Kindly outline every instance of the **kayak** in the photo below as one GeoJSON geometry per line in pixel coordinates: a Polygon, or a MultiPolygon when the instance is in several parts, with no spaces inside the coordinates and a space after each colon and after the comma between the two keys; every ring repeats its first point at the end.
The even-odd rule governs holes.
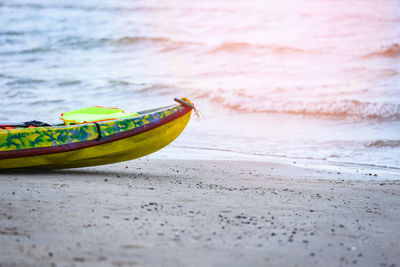
{"type": "Polygon", "coordinates": [[[179,136],[187,124],[194,108],[193,103],[186,98],[179,99],[175,98],[178,103],[173,105],[124,115],[122,119],[116,119],[110,118],[103,120],[79,123],[66,123],[58,125],[38,124],[32,123],[27,127],[4,127],[0,131],[0,169],[35,168],[53,169],[74,168],[101,165],[136,159],[152,153],[166,146],[179,136]]]}

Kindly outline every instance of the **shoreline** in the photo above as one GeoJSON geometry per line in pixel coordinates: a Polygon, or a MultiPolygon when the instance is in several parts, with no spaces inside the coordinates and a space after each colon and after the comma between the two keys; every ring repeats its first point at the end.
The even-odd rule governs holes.
{"type": "Polygon", "coordinates": [[[397,230],[400,219],[400,180],[386,180],[379,175],[379,180],[347,179],[347,172],[267,162],[222,160],[217,161],[195,160],[163,160],[146,157],[138,160],[109,165],[87,168],[51,171],[24,171],[0,173],[0,265],[79,265],[152,266],[156,265],[179,266],[245,266],[308,266],[312,264],[334,266],[393,266],[400,261],[400,234],[397,230]]]}
{"type": "Polygon", "coordinates": [[[321,170],[314,178],[340,179],[360,181],[373,180],[400,180],[400,168],[396,167],[344,162],[336,162],[319,159],[315,159],[295,157],[250,154],[232,151],[228,151],[216,149],[179,146],[172,144],[167,147],[147,157],[152,160],[166,160],[170,159],[196,161],[196,160],[225,162],[226,161],[248,163],[252,164],[252,162],[260,165],[265,164],[276,164],[286,166],[291,166],[303,169],[311,170],[311,173],[315,173],[316,170],[321,170]],[[321,173],[326,175],[321,177],[321,173]],[[339,173],[341,175],[335,175],[339,173]]]}

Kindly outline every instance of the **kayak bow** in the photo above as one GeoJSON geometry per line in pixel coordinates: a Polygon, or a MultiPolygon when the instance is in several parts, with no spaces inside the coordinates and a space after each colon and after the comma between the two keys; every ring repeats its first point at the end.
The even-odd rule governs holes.
{"type": "Polygon", "coordinates": [[[0,169],[31,168],[39,168],[54,169],[84,167],[107,164],[135,159],[152,153],[166,146],[179,136],[189,121],[193,105],[187,98],[177,99],[178,104],[166,107],[134,113],[136,116],[115,120],[110,120],[81,124],[52,126],[28,128],[19,128],[4,130],[0,130],[0,169]]]}

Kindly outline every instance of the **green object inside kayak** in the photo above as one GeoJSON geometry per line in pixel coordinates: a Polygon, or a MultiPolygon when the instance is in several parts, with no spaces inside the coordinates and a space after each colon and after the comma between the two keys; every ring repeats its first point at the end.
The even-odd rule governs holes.
{"type": "Polygon", "coordinates": [[[63,120],[65,125],[78,124],[110,120],[120,119],[129,117],[133,117],[139,114],[134,112],[129,113],[125,113],[122,109],[114,108],[110,108],[94,106],[95,107],[90,107],[76,110],[64,113],[61,114],[61,120],[63,120]]]}

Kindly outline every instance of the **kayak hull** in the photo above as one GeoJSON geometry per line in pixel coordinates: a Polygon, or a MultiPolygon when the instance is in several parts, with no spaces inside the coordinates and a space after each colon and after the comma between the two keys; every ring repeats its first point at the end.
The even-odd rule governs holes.
{"type": "MultiPolygon", "coordinates": [[[[185,108],[179,108],[177,112],[158,120],[150,121],[139,127],[125,131],[107,135],[106,131],[102,131],[99,138],[88,140],[87,142],[73,143],[69,145],[57,146],[48,148],[30,149],[26,150],[27,156],[23,154],[15,155],[12,151],[8,151],[12,155],[8,158],[0,158],[0,169],[33,168],[55,169],[85,167],[114,163],[139,158],[152,153],[164,147],[177,138],[184,129],[190,119],[191,109],[185,108]]],[[[99,130],[107,125],[113,125],[111,121],[106,124],[97,124],[99,130]]]]}

